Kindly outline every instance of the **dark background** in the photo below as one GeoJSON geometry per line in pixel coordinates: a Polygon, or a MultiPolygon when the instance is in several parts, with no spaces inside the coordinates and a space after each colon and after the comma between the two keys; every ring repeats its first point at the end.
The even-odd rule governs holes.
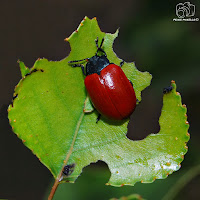
{"type": "MultiPolygon", "coordinates": [[[[107,199],[135,193],[139,193],[147,199],[160,199],[175,184],[177,180],[191,168],[200,163],[200,150],[199,146],[200,138],[199,130],[200,112],[199,100],[200,94],[200,22],[174,22],[172,18],[178,18],[175,14],[175,6],[180,1],[168,0],[164,1],[142,0],[138,1],[132,0],[115,1],[107,0],[96,1],[92,0],[75,0],[71,1],[61,0],[5,0],[0,0],[0,7],[0,198],[26,200],[43,200],[49,192],[53,180],[50,173],[28,149],[22,143],[12,131],[7,118],[7,107],[11,100],[15,85],[19,82],[21,76],[17,61],[19,59],[25,62],[26,66],[32,67],[37,58],[45,57],[50,60],[61,60],[69,54],[69,44],[64,41],[78,26],[85,15],[91,18],[96,17],[102,31],[114,33],[120,27],[119,37],[115,40],[114,49],[118,56],[126,61],[135,61],[137,68],[141,71],[149,71],[153,76],[152,85],[142,93],[143,102],[136,109],[129,125],[128,137],[132,139],[142,139],[150,133],[159,131],[158,121],[162,105],[162,89],[170,84],[170,80],[176,80],[177,90],[181,93],[183,103],[187,105],[191,139],[188,144],[189,150],[182,164],[182,168],[164,180],[157,180],[151,184],[144,184],[138,183],[133,187],[127,186],[116,188],[105,185],[109,178],[109,171],[106,164],[99,162],[86,168],[75,184],[63,184],[57,192],[55,199],[107,199]]],[[[197,175],[178,195],[175,199],[200,199],[200,179],[197,175]]],[[[190,0],[196,7],[195,17],[200,18],[200,1],[190,0]]]]}

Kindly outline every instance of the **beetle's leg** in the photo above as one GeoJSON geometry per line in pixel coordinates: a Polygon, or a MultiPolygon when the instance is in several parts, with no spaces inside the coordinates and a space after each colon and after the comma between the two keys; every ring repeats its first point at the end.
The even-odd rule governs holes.
{"type": "Polygon", "coordinates": [[[123,59],[120,63],[120,67],[122,67],[125,62],[123,59]]]}
{"type": "Polygon", "coordinates": [[[82,66],[81,64],[81,67],[83,75],[87,76],[86,75],[85,70],[83,69],[85,69],[83,64],[82,66]]]}
{"type": "Polygon", "coordinates": [[[101,114],[99,112],[97,119],[96,118],[96,122],[97,124],[100,119],[101,118],[101,114]]]}
{"type": "Polygon", "coordinates": [[[84,65],[80,64],[75,64],[71,66],[74,67],[81,67],[83,74],[86,76],[84,65]]]}
{"type": "Polygon", "coordinates": [[[70,61],[67,63],[71,63],[80,62],[86,60],[87,63],[89,60],[89,58],[83,58],[85,59],[77,60],[70,61]]]}

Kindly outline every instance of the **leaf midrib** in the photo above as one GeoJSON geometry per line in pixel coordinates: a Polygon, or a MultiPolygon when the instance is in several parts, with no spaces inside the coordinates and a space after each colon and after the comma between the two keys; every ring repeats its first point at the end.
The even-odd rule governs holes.
{"type": "Polygon", "coordinates": [[[78,134],[80,126],[84,116],[84,112],[82,112],[78,121],[77,124],[74,134],[72,142],[67,154],[65,159],[64,162],[62,169],[58,177],[60,180],[61,175],[62,177],[62,172],[64,167],[67,163],[73,151],[73,148],[78,134]]]}

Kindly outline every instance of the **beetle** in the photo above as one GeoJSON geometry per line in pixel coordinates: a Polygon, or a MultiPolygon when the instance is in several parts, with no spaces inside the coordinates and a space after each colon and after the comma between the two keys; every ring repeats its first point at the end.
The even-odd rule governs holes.
{"type": "Polygon", "coordinates": [[[106,52],[104,51],[102,47],[105,38],[103,38],[99,47],[98,42],[98,36],[96,40],[95,39],[97,49],[96,54],[92,57],[79,60],[69,61],[70,64],[72,64],[72,67],[81,67],[83,74],[86,76],[84,82],[86,89],[94,107],[99,112],[99,116],[97,117],[97,123],[101,115],[108,119],[115,120],[122,120],[127,118],[131,115],[134,110],[136,106],[136,97],[133,85],[128,79],[125,74],[121,68],[124,63],[124,61],[121,62],[119,66],[113,63],[108,60],[106,52]],[[86,67],[82,64],[79,63],[85,61],[86,61],[86,67]]]}
{"type": "Polygon", "coordinates": [[[169,86],[163,89],[163,94],[166,94],[172,91],[173,87],[171,86],[169,86]]]}
{"type": "Polygon", "coordinates": [[[63,174],[67,176],[71,175],[74,170],[75,166],[74,162],[73,164],[71,164],[64,166],[63,170],[63,174]]]}

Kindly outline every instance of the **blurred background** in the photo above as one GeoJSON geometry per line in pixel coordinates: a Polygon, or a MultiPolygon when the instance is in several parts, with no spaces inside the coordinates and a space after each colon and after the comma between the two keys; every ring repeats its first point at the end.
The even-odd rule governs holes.
{"type": "MultiPolygon", "coordinates": [[[[172,19],[177,18],[175,10],[178,1],[172,0],[160,1],[156,0],[127,0],[119,1],[103,0],[99,1],[87,0],[83,1],[79,0],[68,1],[64,0],[9,0],[0,2],[0,162],[0,198],[26,200],[45,200],[53,183],[53,178],[48,170],[22,143],[12,131],[7,118],[7,108],[12,99],[14,88],[19,81],[21,76],[17,61],[19,59],[25,62],[26,66],[32,67],[37,58],[46,58],[50,60],[61,60],[69,54],[70,50],[69,44],[64,41],[78,26],[85,15],[91,18],[96,17],[102,31],[113,33],[120,27],[120,33],[114,44],[114,50],[120,58],[126,61],[134,61],[139,71],[149,71],[153,76],[152,84],[142,92],[142,101],[132,116],[129,126],[128,137],[134,140],[144,139],[148,134],[159,132],[159,126],[158,121],[162,106],[162,88],[169,86],[171,80],[176,80],[177,89],[181,94],[183,103],[187,105],[191,139],[188,144],[189,150],[185,157],[180,170],[174,173],[164,180],[158,180],[150,184],[137,183],[134,187],[127,186],[116,188],[104,185],[109,180],[110,173],[106,164],[102,162],[90,165],[84,169],[82,174],[77,180],[75,184],[64,184],[59,187],[54,198],[59,200],[68,199],[78,200],[91,199],[101,200],[129,195],[135,193],[141,194],[143,198],[157,200],[161,199],[179,179],[195,166],[200,165],[200,135],[199,131],[200,93],[200,22],[176,22],[172,19]]],[[[175,199],[200,199],[200,176],[195,176],[178,194],[175,199]]],[[[189,1],[196,6],[195,18],[200,18],[200,1],[196,0],[189,1]]]]}

